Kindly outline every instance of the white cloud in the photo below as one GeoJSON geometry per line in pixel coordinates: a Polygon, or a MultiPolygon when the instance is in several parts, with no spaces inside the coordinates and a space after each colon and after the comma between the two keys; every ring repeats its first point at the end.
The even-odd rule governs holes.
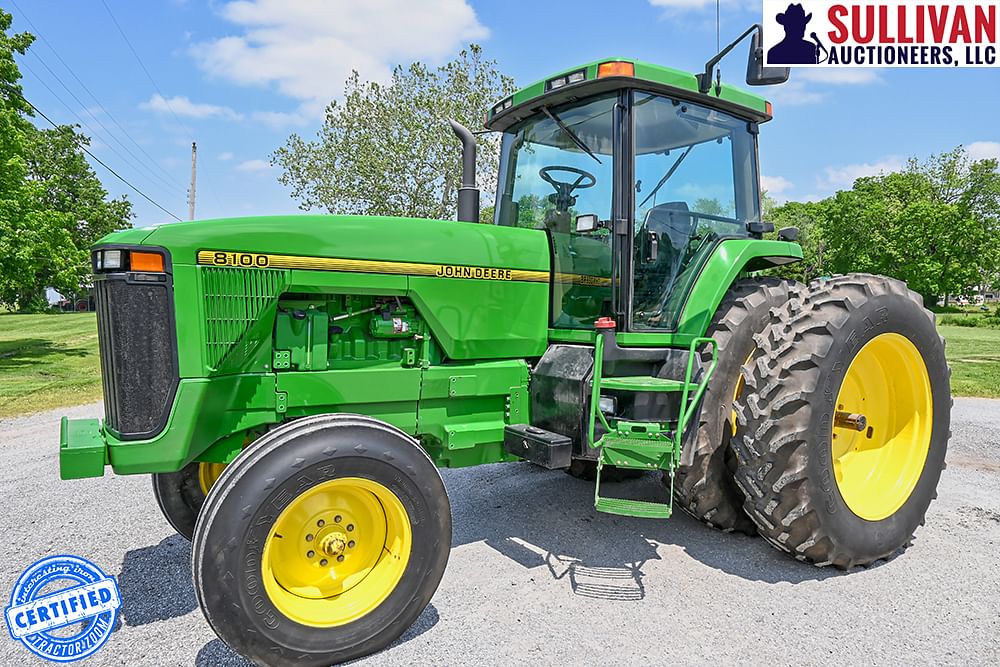
{"type": "Polygon", "coordinates": [[[139,108],[160,113],[171,113],[184,117],[200,119],[211,118],[221,118],[231,120],[242,120],[242,115],[228,107],[210,104],[196,103],[184,96],[175,96],[168,99],[158,94],[154,94],[148,101],[140,103],[139,108]]]}
{"type": "Polygon", "coordinates": [[[825,94],[817,91],[808,89],[802,81],[791,80],[783,85],[776,86],[769,90],[767,94],[769,99],[778,107],[782,105],[795,106],[814,104],[819,102],[825,99],[825,94]]]}
{"type": "MultiPolygon", "coordinates": [[[[220,15],[238,28],[239,34],[194,44],[190,50],[203,70],[213,76],[244,85],[273,85],[283,94],[304,103],[299,112],[316,118],[329,100],[342,95],[344,82],[354,69],[367,79],[387,80],[393,64],[415,59],[439,61],[451,55],[463,42],[485,39],[489,33],[466,0],[369,0],[362,2],[347,0],[236,0],[221,6],[220,15]]],[[[294,122],[294,114],[275,114],[259,119],[264,122],[294,122]]]]}
{"type": "Polygon", "coordinates": [[[770,195],[775,197],[785,192],[793,187],[792,182],[785,178],[780,176],[773,176],[761,175],[761,188],[766,191],[770,195]]]}
{"type": "Polygon", "coordinates": [[[303,110],[292,112],[260,111],[255,111],[250,115],[253,121],[263,124],[275,129],[280,129],[291,126],[300,126],[306,124],[310,116],[316,116],[316,113],[307,113],[305,109],[309,106],[305,104],[303,110]]]}
{"type": "Polygon", "coordinates": [[[846,68],[832,69],[810,68],[793,68],[789,81],[782,85],[775,86],[768,91],[769,98],[777,105],[799,106],[819,103],[826,99],[828,93],[816,89],[816,85],[870,85],[884,82],[876,68],[846,68]]]}
{"type": "Polygon", "coordinates": [[[905,159],[898,156],[888,156],[875,162],[869,162],[839,166],[830,166],[825,168],[820,185],[830,189],[839,189],[850,188],[856,179],[863,177],[889,173],[902,169],[905,164],[905,159]]]}
{"type": "Polygon", "coordinates": [[[233,159],[234,153],[226,151],[219,154],[217,157],[220,161],[228,161],[233,159]]]}
{"type": "Polygon", "coordinates": [[[253,159],[242,162],[235,167],[236,171],[247,172],[259,172],[271,170],[273,168],[267,160],[259,159],[253,159]]]}
{"type": "Polygon", "coordinates": [[[864,85],[883,82],[878,69],[868,68],[795,68],[792,73],[792,78],[800,78],[806,81],[838,85],[864,85]]]}
{"type": "Polygon", "coordinates": [[[977,141],[964,146],[969,157],[974,160],[995,159],[1000,161],[1000,142],[986,141],[977,141]]]}

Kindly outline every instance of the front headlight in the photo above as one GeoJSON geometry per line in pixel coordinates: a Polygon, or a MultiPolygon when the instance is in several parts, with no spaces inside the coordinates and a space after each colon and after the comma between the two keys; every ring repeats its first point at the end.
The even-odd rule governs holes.
{"type": "MultiPolygon", "coordinates": [[[[122,251],[117,249],[113,250],[106,250],[99,254],[99,259],[103,254],[103,268],[106,270],[117,270],[122,268],[122,251]]],[[[100,258],[98,261],[101,262],[100,258]]]]}

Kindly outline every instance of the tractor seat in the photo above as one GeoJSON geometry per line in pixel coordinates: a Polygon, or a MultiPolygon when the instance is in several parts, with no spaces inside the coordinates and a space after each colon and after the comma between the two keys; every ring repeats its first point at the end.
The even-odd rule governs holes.
{"type": "MultiPolygon", "coordinates": [[[[634,298],[638,310],[654,309],[664,298],[664,289],[678,271],[696,224],[696,217],[692,215],[686,202],[679,201],[660,204],[648,210],[639,231],[640,236],[651,232],[656,233],[658,238],[658,256],[655,264],[642,266],[641,271],[642,279],[634,284],[634,298]]],[[[637,242],[637,248],[643,244],[637,242]]]]}

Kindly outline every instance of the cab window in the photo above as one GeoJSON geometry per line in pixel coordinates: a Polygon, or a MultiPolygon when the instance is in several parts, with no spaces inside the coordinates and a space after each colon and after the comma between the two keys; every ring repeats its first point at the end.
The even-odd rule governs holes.
{"type": "Polygon", "coordinates": [[[591,328],[598,317],[611,314],[611,279],[612,263],[611,236],[607,224],[598,224],[586,229],[577,220],[588,219],[606,223],[612,218],[614,167],[614,109],[619,97],[617,93],[544,110],[505,133],[502,140],[500,179],[496,215],[497,224],[549,231],[552,250],[552,327],[591,328]]]}
{"type": "Polygon", "coordinates": [[[662,96],[636,92],[633,101],[635,167],[632,326],[633,330],[672,330],[698,273],[719,239],[746,236],[746,222],[759,219],[756,185],[755,142],[746,122],[717,110],[662,96]]]}

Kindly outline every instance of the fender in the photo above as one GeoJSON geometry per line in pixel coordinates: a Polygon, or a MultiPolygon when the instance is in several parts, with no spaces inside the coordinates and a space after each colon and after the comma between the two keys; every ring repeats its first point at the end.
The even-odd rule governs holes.
{"type": "Polygon", "coordinates": [[[720,242],[702,267],[682,310],[676,332],[678,336],[695,337],[704,335],[716,310],[732,284],[741,274],[800,261],[803,257],[801,247],[796,243],[784,241],[751,239],[728,239],[720,242]]]}

